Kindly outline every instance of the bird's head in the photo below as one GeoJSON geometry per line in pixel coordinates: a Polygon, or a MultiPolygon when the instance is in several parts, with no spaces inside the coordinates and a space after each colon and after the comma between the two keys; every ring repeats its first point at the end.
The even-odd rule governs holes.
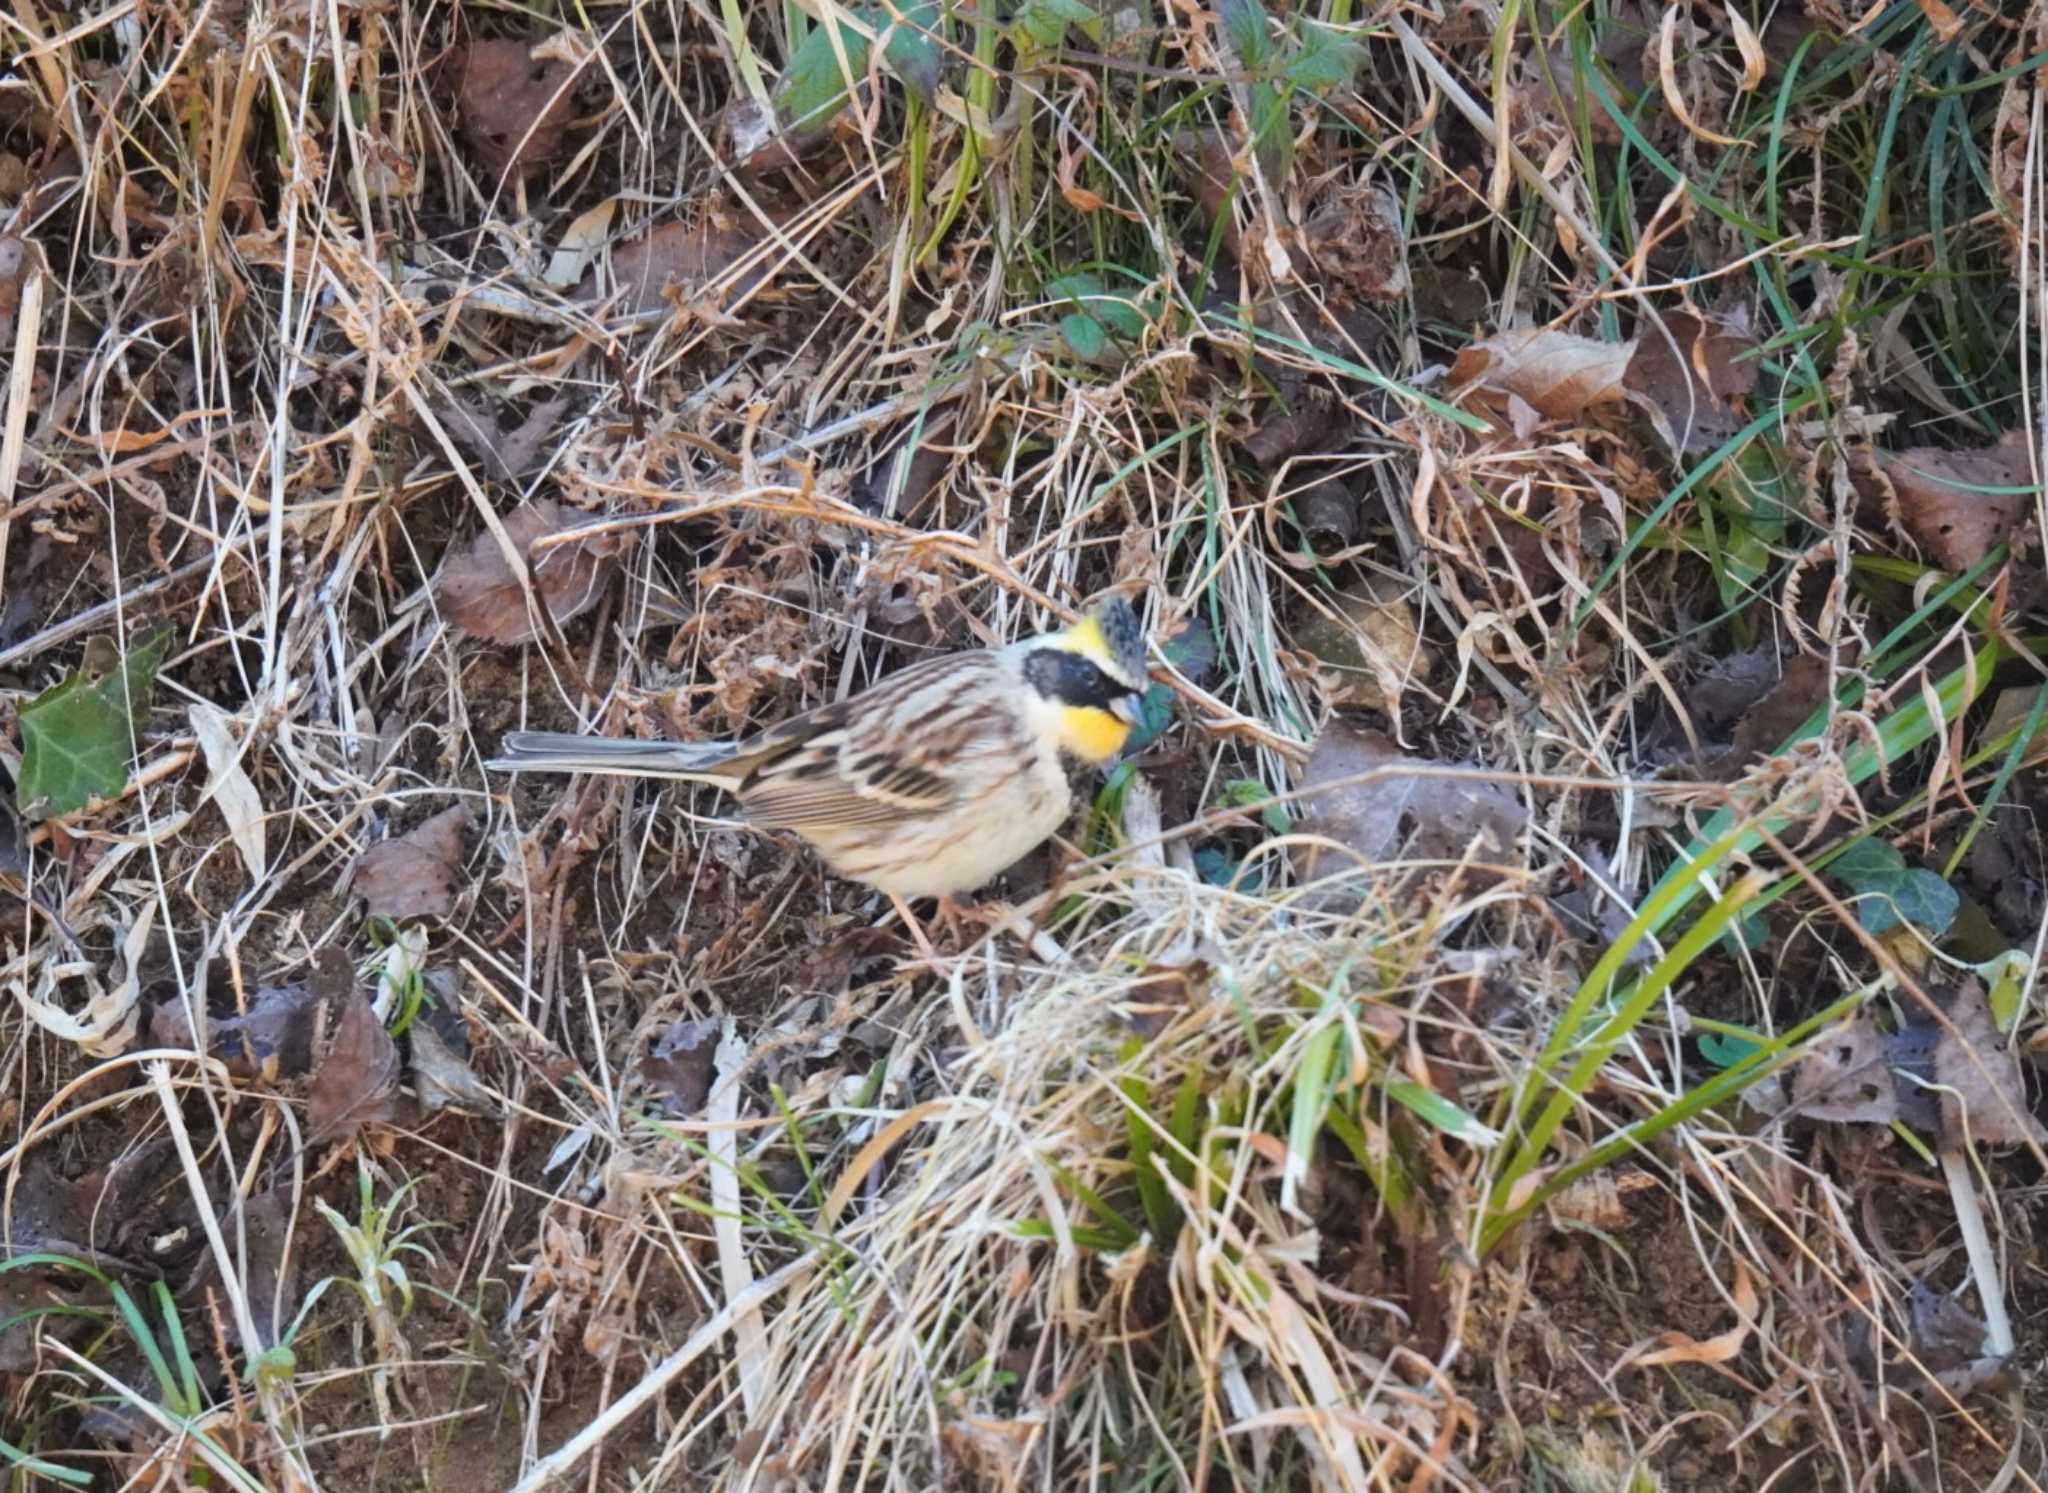
{"type": "Polygon", "coordinates": [[[1142,700],[1148,684],[1144,641],[1136,613],[1127,600],[1112,596],[1096,604],[1081,620],[1061,631],[1028,643],[1024,663],[1024,679],[1052,711],[1052,725],[1063,750],[1090,765],[1105,762],[1120,752],[1142,712],[1142,700]]]}

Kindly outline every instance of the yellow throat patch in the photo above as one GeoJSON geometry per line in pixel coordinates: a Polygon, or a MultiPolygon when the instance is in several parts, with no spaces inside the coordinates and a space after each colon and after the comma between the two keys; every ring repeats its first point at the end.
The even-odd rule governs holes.
{"type": "Polygon", "coordinates": [[[1063,746],[1071,755],[1090,763],[1104,762],[1121,750],[1130,732],[1130,726],[1106,710],[1090,706],[1062,706],[1059,715],[1063,746]]]}

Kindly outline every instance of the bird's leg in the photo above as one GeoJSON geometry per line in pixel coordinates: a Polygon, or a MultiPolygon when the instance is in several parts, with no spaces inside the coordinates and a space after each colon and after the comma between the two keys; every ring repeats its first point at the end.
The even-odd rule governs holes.
{"type": "Polygon", "coordinates": [[[939,957],[919,921],[903,898],[893,893],[888,893],[890,900],[903,922],[905,927],[918,951],[927,961],[936,962],[939,957]]]}
{"type": "Polygon", "coordinates": [[[966,905],[949,895],[938,899],[937,918],[944,925],[956,946],[964,943],[967,931],[974,926],[998,932],[1012,920],[1016,911],[1005,903],[966,905]]]}

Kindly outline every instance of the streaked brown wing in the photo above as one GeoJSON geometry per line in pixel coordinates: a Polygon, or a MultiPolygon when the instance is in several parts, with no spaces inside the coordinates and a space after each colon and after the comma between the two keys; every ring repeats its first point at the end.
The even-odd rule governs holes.
{"type": "Polygon", "coordinates": [[[931,660],[895,674],[861,695],[780,725],[759,739],[759,764],[739,792],[751,820],[762,826],[802,831],[823,826],[877,827],[943,813],[959,802],[946,767],[963,755],[978,755],[994,728],[989,702],[998,671],[992,654],[967,653],[931,660]]]}

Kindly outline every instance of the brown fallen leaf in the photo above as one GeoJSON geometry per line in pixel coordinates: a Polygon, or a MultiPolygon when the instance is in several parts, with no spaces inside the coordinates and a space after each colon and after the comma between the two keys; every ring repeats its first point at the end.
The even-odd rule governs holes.
{"type": "Polygon", "coordinates": [[[1634,342],[1610,342],[1547,329],[1509,330],[1465,347],[1457,355],[1446,382],[1457,398],[1512,416],[1511,399],[1519,399],[1538,414],[1556,420],[1578,420],[1590,410],[1622,402],[1627,396],[1626,376],[1635,348],[1634,342]]]}
{"type": "MultiPolygon", "coordinates": [[[[611,250],[608,276],[595,264],[579,282],[573,298],[588,303],[616,295],[616,310],[622,314],[644,314],[696,296],[721,281],[770,238],[770,230],[751,211],[719,199],[704,207],[692,221],[664,223],[611,250]]],[[[756,289],[773,270],[767,256],[728,282],[722,300],[739,300],[756,289]]],[[[796,217],[800,204],[770,198],[760,204],[769,221],[781,228],[796,217]]]]}
{"type": "Polygon", "coordinates": [[[708,1100],[714,1077],[714,1061],[722,1027],[716,1019],[675,1021],[663,1030],[640,1061],[640,1071],[662,1100],[664,1110],[671,1118],[688,1118],[701,1112],[708,1100]]]}
{"type": "MultiPolygon", "coordinates": [[[[527,501],[501,519],[507,535],[525,559],[535,597],[557,624],[567,622],[595,605],[616,573],[621,557],[634,543],[630,534],[612,531],[535,548],[536,541],[565,533],[588,521],[586,514],[547,499],[527,501]]],[[[448,553],[436,581],[436,600],[446,618],[471,636],[501,644],[525,643],[539,635],[519,580],[515,577],[495,536],[486,528],[464,548],[448,553]]]]}
{"type": "MultiPolygon", "coordinates": [[[[247,1252],[238,1261],[242,1266],[239,1288],[245,1292],[261,1347],[268,1348],[280,1341],[296,1315],[299,1302],[297,1260],[288,1252],[292,1219],[285,1194],[274,1187],[239,1203],[241,1218],[236,1218],[237,1195],[229,1193],[229,1210],[219,1223],[233,1251],[239,1238],[247,1252]]],[[[221,1276],[217,1259],[212,1250],[200,1250],[190,1277],[175,1291],[180,1302],[206,1302],[211,1295],[219,1297],[221,1276]]]]}
{"type": "MultiPolygon", "coordinates": [[[[1334,720],[1322,732],[1297,787],[1302,790],[1323,789],[1301,800],[1300,830],[1335,842],[1369,865],[1393,859],[1502,861],[1511,854],[1527,820],[1522,804],[1508,787],[1476,777],[1433,776],[1400,769],[1450,767],[1406,755],[1385,733],[1356,729],[1334,720]],[[1381,774],[1361,782],[1323,788],[1369,771],[1381,774]]],[[[1311,844],[1296,851],[1300,879],[1315,880],[1323,856],[1329,859],[1321,874],[1348,869],[1354,861],[1311,844]]]]}
{"type": "Polygon", "coordinates": [[[1410,586],[1375,573],[1306,609],[1295,628],[1296,645],[1316,661],[1333,703],[1397,712],[1401,696],[1412,680],[1427,677],[1435,662],[1434,652],[1426,647],[1409,596],[1410,586]]]}
{"type": "Polygon", "coordinates": [[[1941,1019],[1908,1001],[1908,1018],[1896,1032],[1882,1033],[1867,1008],[1823,1036],[1793,1071],[1787,1113],[1840,1122],[1888,1124],[1897,1118],[1936,1134],[1941,1150],[1959,1149],[1967,1138],[1981,1144],[2048,1143],[2048,1132],[2032,1114],[2017,1056],[1998,1029],[1981,984],[1971,976],[1935,998],[1943,1003],[1941,1019]]]}
{"type": "Polygon", "coordinates": [[[461,131],[495,188],[502,178],[529,179],[556,157],[575,110],[572,81],[579,69],[558,57],[535,58],[533,45],[507,38],[473,41],[450,61],[457,77],[457,108],[461,131]]]}
{"type": "Polygon", "coordinates": [[[463,855],[462,837],[469,824],[468,810],[459,804],[432,817],[401,836],[375,844],[358,859],[351,881],[351,893],[365,899],[367,916],[406,920],[445,916],[455,905],[463,855]]]}
{"type": "Polygon", "coordinates": [[[1173,137],[1175,163],[1183,188],[1192,196],[1213,228],[1221,220],[1222,250],[1234,261],[1240,258],[1240,234],[1230,210],[1234,188],[1241,196],[1249,179],[1236,170],[1235,152],[1227,132],[1217,128],[1181,129],[1173,137]]]}
{"type": "Polygon", "coordinates": [[[1375,300],[1400,300],[1410,290],[1405,229],[1400,201],[1382,185],[1366,183],[1340,185],[1326,195],[1304,224],[1304,249],[1336,290],[1375,300]]]}
{"type": "Polygon", "coordinates": [[[1889,1124],[1900,1115],[1895,1080],[1891,1072],[1887,1035],[1879,1031],[1869,1010],[1864,1008],[1820,1037],[1791,1073],[1787,1113],[1843,1123],[1889,1124]]]}
{"type": "MultiPolygon", "coordinates": [[[[1969,569],[2003,541],[2012,540],[2017,548],[2030,546],[2040,538],[2028,525],[2035,512],[2034,478],[2027,431],[2015,427],[1992,446],[1964,451],[1925,447],[1878,455],[1877,496],[1885,500],[1886,513],[1938,564],[1953,573],[1969,569]]],[[[1873,479],[1866,474],[1862,485],[1868,487],[1873,479]]]]}
{"type": "Polygon", "coordinates": [[[363,993],[353,991],[341,1006],[332,1042],[314,1072],[308,1096],[308,1143],[350,1139],[368,1124],[387,1122],[395,1112],[401,1062],[395,1042],[363,993]]]}
{"type": "MultiPolygon", "coordinates": [[[[207,1052],[222,1061],[233,1076],[270,1082],[309,1071],[319,1008],[319,995],[306,985],[258,987],[252,994],[247,1012],[209,1020],[207,1052]]],[[[174,993],[151,1008],[147,1035],[152,1046],[196,1051],[197,1042],[186,1003],[174,993]]]]}
{"type": "Polygon", "coordinates": [[[1623,379],[1630,398],[1645,411],[1669,450],[1688,454],[1713,449],[1737,433],[1746,420],[1733,401],[1747,398],[1755,385],[1756,363],[1752,355],[1758,345],[1745,311],[1703,312],[1688,306],[1664,313],[1662,329],[1645,325],[1637,338],[1623,379]]]}
{"type": "MultiPolygon", "coordinates": [[[[1966,1138],[1979,1144],[2048,1143],[2048,1133],[2032,1113],[2017,1055],[1999,1029],[1982,985],[1972,976],[1953,989],[1946,1013],[1954,1031],[1942,1026],[1933,1045],[1933,1079],[1940,1087],[1940,1143],[1945,1148],[1962,1146],[1966,1138]]],[[[1924,1025],[1937,1026],[1929,1016],[1924,1025]]]]}
{"type": "Polygon", "coordinates": [[[408,1030],[409,1073],[422,1110],[428,1114],[447,1108],[492,1115],[498,1111],[497,1098],[471,1067],[467,1037],[460,1016],[442,1005],[423,1009],[408,1030]]]}

